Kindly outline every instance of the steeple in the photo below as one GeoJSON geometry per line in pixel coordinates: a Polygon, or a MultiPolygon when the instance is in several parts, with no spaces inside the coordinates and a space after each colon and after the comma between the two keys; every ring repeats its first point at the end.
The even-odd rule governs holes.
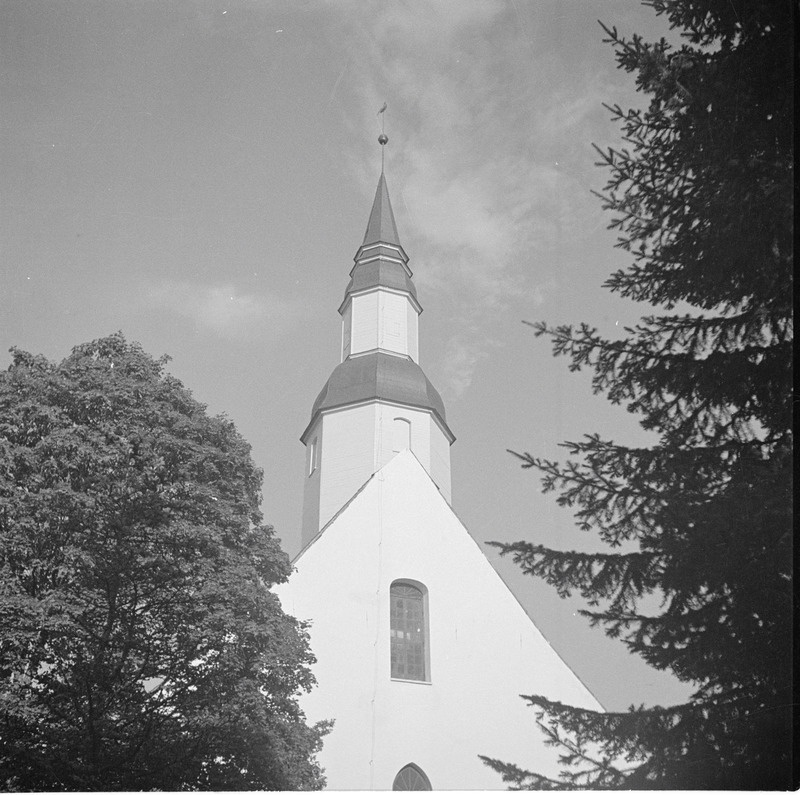
{"type": "Polygon", "coordinates": [[[378,243],[383,243],[401,247],[384,174],[382,170],[379,180],[372,208],[362,246],[367,246],[378,243]]]}
{"type": "MultiPolygon", "coordinates": [[[[449,502],[450,496],[450,445],[455,439],[446,422],[444,403],[418,364],[418,318],[421,311],[405,251],[401,246],[384,173],[382,168],[363,241],[354,258],[349,281],[339,311],[342,317],[342,361],[334,370],[313,405],[310,422],[300,438],[308,450],[308,466],[303,515],[303,544],[308,542],[375,472],[401,451],[409,447],[449,502]]],[[[383,148],[388,140],[383,133],[378,140],[383,148]]]]}
{"type": "MultiPolygon", "coordinates": [[[[409,294],[418,314],[423,310],[417,301],[416,290],[411,278],[413,274],[408,265],[408,257],[400,243],[385,176],[382,168],[363,241],[354,258],[355,265],[350,272],[351,280],[345,291],[345,298],[339,310],[343,314],[347,307],[349,299],[353,294],[369,289],[381,287],[391,290],[400,290],[409,294]]],[[[384,148],[388,138],[382,134],[379,140],[384,148]]]]}
{"type": "MultiPolygon", "coordinates": [[[[413,274],[408,265],[408,257],[400,242],[383,167],[383,158],[388,137],[382,132],[378,139],[382,149],[382,166],[364,238],[354,258],[355,263],[350,272],[351,279],[345,291],[345,298],[339,310],[343,317],[352,296],[363,291],[380,287],[407,293],[418,314],[423,310],[417,300],[415,287],[411,279],[413,274]]],[[[418,359],[415,353],[412,358],[418,359]]]]}

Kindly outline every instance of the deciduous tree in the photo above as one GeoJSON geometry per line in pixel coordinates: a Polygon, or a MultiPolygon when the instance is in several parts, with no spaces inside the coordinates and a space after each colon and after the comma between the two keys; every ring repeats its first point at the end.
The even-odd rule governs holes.
{"type": "Polygon", "coordinates": [[[317,789],[324,783],[314,758],[324,726],[308,727],[295,697],[314,683],[307,665],[312,661],[303,627],[284,613],[268,586],[286,579],[291,566],[271,528],[264,526],[259,508],[261,474],[251,460],[249,447],[226,417],[211,417],[182,384],[165,372],[165,359],[156,361],[119,334],[77,347],[60,365],[14,349],[12,366],[0,376],[0,780],[6,790],[317,789]]]}

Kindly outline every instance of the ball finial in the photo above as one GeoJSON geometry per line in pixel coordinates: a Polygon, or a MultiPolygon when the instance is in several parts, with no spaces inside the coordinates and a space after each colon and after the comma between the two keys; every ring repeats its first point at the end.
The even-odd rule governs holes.
{"type": "Polygon", "coordinates": [[[378,138],[378,141],[381,146],[385,146],[388,142],[388,136],[387,136],[383,133],[381,133],[378,138]]]}

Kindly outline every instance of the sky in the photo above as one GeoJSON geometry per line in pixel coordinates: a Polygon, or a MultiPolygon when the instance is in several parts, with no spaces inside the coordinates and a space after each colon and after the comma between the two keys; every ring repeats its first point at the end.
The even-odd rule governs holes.
{"type": "MultiPolygon", "coordinates": [[[[420,364],[444,398],[449,425],[457,437],[452,452],[453,507],[477,542],[526,540],[562,549],[599,550],[592,536],[575,529],[570,509],[562,509],[507,449],[564,458],[558,443],[595,432],[620,443],[649,444],[635,417],[591,392],[589,373],[572,373],[522,321],[589,322],[611,337],[652,308],[617,299],[601,287],[607,275],[628,263],[596,195],[607,178],[592,147],[620,145],[620,134],[604,104],[645,107],[631,76],[619,70],[598,21],[653,39],[669,33],[665,21],[631,0],[236,0],[0,1],[0,279],[0,368],[9,365],[11,345],[59,361],[73,346],[120,330],[154,356],[171,355],[170,369],[213,414],[224,413],[234,421],[264,472],[263,513],[292,557],[299,551],[305,449],[299,441],[313,402],[340,357],[341,320],[337,312],[366,225],[380,169],[381,120],[387,133],[386,176],[401,241],[408,254],[423,312],[420,321],[420,364]]],[[[608,709],[680,702],[691,691],[669,674],[653,670],[578,614],[580,598],[564,600],[484,545],[486,555],[557,651],[608,709]]]]}

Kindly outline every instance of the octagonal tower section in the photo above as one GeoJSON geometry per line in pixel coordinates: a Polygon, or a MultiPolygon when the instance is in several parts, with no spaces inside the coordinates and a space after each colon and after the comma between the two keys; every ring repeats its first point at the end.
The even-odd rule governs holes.
{"type": "Polygon", "coordinates": [[[443,400],[419,366],[418,320],[422,309],[418,301],[407,256],[400,243],[384,174],[381,172],[363,243],[357,252],[339,312],[342,318],[342,362],[336,367],[314,403],[310,422],[300,438],[307,448],[302,535],[302,546],[306,545],[368,480],[399,452],[409,448],[429,474],[449,503],[451,498],[450,446],[455,439],[447,424],[443,400]]]}

